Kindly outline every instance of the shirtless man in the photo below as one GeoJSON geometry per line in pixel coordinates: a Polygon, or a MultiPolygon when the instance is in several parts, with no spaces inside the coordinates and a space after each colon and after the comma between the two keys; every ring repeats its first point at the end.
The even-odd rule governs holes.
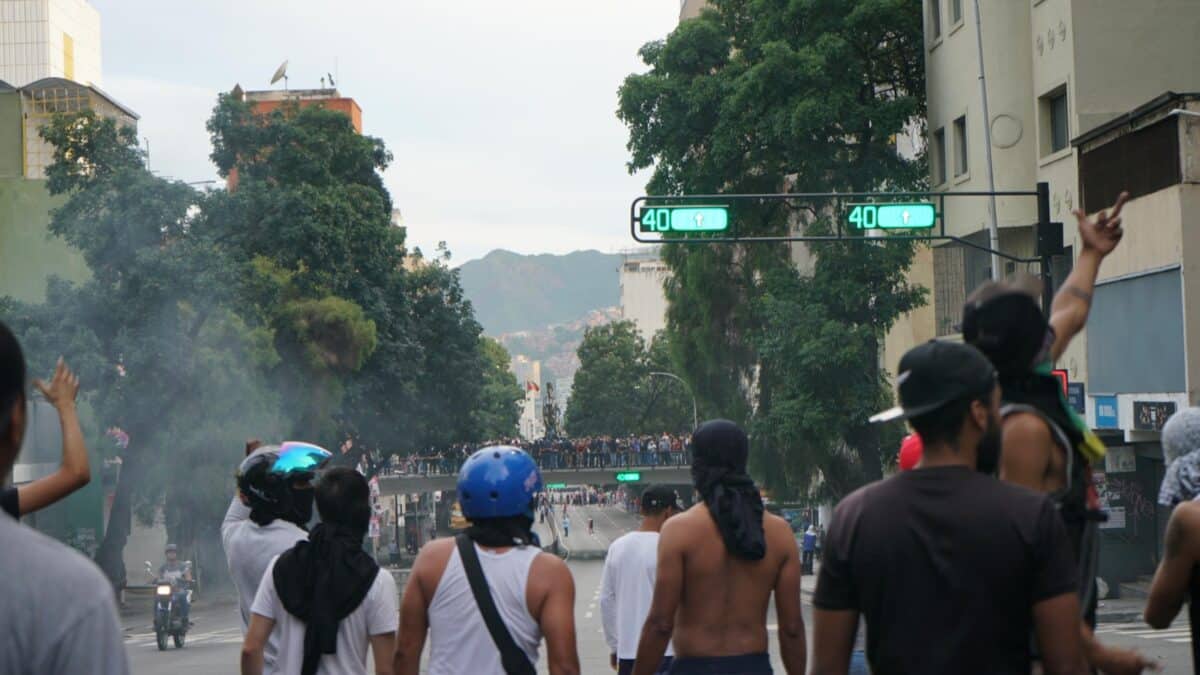
{"type": "Polygon", "coordinates": [[[1115,249],[1123,236],[1120,212],[1129,195],[1123,192],[1109,211],[1101,211],[1093,220],[1081,210],[1075,210],[1082,249],[1073,269],[1054,298],[1047,322],[1032,293],[1005,284],[987,283],[972,294],[963,310],[963,340],[981,349],[997,369],[1003,396],[1002,419],[1003,447],[999,470],[999,478],[1052,496],[1059,505],[1080,569],[1082,611],[1081,631],[1089,664],[1107,674],[1135,674],[1155,664],[1134,651],[1103,646],[1093,637],[1096,594],[1094,590],[1097,521],[1088,514],[1097,510],[1087,465],[1103,458],[1103,445],[1065,409],[1056,379],[1048,372],[1048,365],[1063,356],[1069,343],[1086,325],[1099,268],[1103,259],[1115,249]]]}
{"type": "Polygon", "coordinates": [[[653,675],[670,640],[676,654],[670,673],[747,674],[772,672],[768,655],[767,608],[774,591],[782,658],[787,673],[803,674],[806,663],[806,641],[800,603],[800,557],[790,525],[778,516],[765,513],[757,488],[746,472],[749,439],[732,421],[716,420],[703,423],[693,435],[693,475],[703,501],[665,523],[660,536],[654,598],[641,634],[633,674],[653,675]]]}

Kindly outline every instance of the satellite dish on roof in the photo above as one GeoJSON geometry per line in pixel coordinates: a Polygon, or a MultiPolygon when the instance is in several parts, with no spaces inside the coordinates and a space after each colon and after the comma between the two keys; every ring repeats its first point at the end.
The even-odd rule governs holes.
{"type": "Polygon", "coordinates": [[[276,70],[270,82],[273,86],[282,78],[285,82],[285,90],[287,87],[287,70],[288,62],[286,59],[276,70]]]}

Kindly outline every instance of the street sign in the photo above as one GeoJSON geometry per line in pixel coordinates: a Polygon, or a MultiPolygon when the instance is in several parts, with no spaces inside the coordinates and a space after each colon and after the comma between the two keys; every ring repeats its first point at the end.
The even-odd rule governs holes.
{"type": "Polygon", "coordinates": [[[936,218],[936,210],[932,203],[888,203],[884,204],[847,204],[847,221],[856,229],[862,230],[881,229],[927,229],[935,226],[936,218]]]}
{"type": "Polygon", "coordinates": [[[643,207],[640,216],[640,228],[642,232],[725,232],[729,226],[728,207],[723,205],[686,205],[643,207]]]}
{"type": "Polygon", "coordinates": [[[641,479],[641,472],[630,471],[628,472],[618,472],[614,475],[617,482],[639,482],[641,479]]]}
{"type": "Polygon", "coordinates": [[[557,483],[549,483],[546,485],[546,489],[561,489],[566,488],[567,484],[562,482],[557,483]]]}

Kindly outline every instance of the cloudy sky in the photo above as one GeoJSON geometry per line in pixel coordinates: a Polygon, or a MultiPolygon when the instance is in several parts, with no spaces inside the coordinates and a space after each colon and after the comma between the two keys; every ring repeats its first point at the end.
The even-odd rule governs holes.
{"type": "Polygon", "coordinates": [[[319,87],[321,75],[334,73],[341,94],[355,98],[364,110],[364,132],[384,139],[396,159],[384,176],[396,204],[402,211],[411,243],[429,251],[444,239],[458,264],[500,247],[521,252],[565,252],[589,247],[611,252],[629,247],[628,203],[643,191],[647,175],[628,176],[625,127],[615,118],[616,90],[627,73],[644,70],[636,51],[644,42],[664,37],[676,24],[680,0],[203,0],[91,0],[102,16],[104,90],[141,114],[140,134],[149,139],[153,170],[189,182],[216,178],[204,125],[218,94],[239,83],[246,89],[266,89],[275,67],[288,58],[291,88],[319,87]]]}

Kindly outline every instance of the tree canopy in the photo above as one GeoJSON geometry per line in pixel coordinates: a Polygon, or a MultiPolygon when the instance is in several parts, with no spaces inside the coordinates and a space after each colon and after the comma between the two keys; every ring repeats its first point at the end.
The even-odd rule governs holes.
{"type": "MultiPolygon", "coordinates": [[[[651,195],[855,191],[918,188],[924,174],[923,160],[908,160],[896,153],[895,136],[923,128],[924,80],[921,6],[906,0],[713,0],[699,17],[682,22],[665,40],[648,43],[640,52],[649,72],[628,76],[620,90],[618,115],[629,129],[630,171],[654,169],[646,191],[651,195]]],[[[754,465],[768,485],[782,494],[801,494],[820,486],[835,495],[880,473],[885,440],[865,424],[864,408],[891,396],[878,362],[882,338],[897,318],[923,301],[923,291],[905,281],[914,246],[900,241],[812,244],[813,266],[804,270],[793,261],[801,252],[783,245],[664,245],[663,256],[673,273],[666,285],[671,361],[695,390],[703,415],[727,417],[751,425],[754,432],[754,465]]],[[[738,205],[737,229],[745,235],[783,234],[794,229],[817,235],[831,230],[829,203],[738,205]]]]}

